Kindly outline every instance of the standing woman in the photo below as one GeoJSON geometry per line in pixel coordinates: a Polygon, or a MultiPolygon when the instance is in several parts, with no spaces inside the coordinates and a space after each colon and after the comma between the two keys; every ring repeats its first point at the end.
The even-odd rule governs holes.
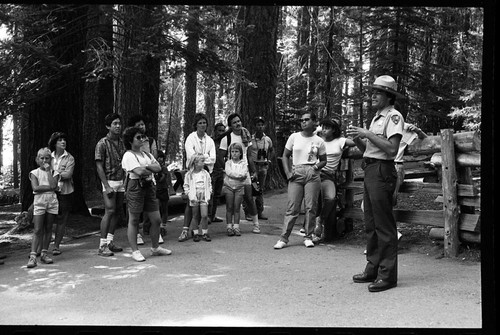
{"type": "Polygon", "coordinates": [[[305,230],[304,245],[307,247],[315,247],[312,238],[317,212],[319,195],[321,187],[320,170],[326,165],[327,161],[325,145],[323,139],[314,133],[316,129],[316,114],[312,112],[304,112],[300,118],[302,131],[291,134],[286,143],[282,159],[283,168],[288,180],[288,202],[285,214],[282,232],[279,240],[274,246],[275,249],[281,249],[287,246],[289,238],[300,211],[303,199],[305,203],[305,230]],[[292,157],[292,166],[290,166],[290,157],[292,157]]]}
{"type": "MultiPolygon", "coordinates": [[[[194,131],[187,136],[185,143],[186,161],[190,162],[191,157],[196,154],[202,154],[205,158],[205,165],[204,169],[208,171],[211,176],[216,159],[215,144],[213,140],[207,133],[208,120],[205,114],[196,112],[193,125],[194,131]]],[[[189,239],[189,228],[193,217],[192,208],[189,204],[186,204],[184,218],[183,229],[178,239],[180,243],[189,239]]],[[[209,208],[209,212],[211,212],[211,208],[209,208]]]]}
{"type": "Polygon", "coordinates": [[[56,228],[54,246],[52,253],[55,256],[61,254],[60,245],[63,238],[68,217],[72,209],[73,195],[74,190],[72,174],[73,175],[75,163],[74,157],[70,153],[66,151],[67,144],[66,139],[67,137],[65,133],[61,132],[54,132],[49,139],[48,145],[51,151],[52,161],[52,168],[55,173],[59,174],[60,178],[58,183],[59,189],[57,196],[59,204],[59,214],[56,223],[57,223],[56,228]]]}
{"type": "Polygon", "coordinates": [[[156,197],[156,187],[153,175],[161,171],[161,166],[152,155],[141,150],[144,141],[148,140],[139,127],[129,127],[124,130],[123,137],[124,144],[127,149],[122,159],[122,167],[128,174],[126,185],[126,190],[127,206],[129,214],[129,219],[127,233],[128,240],[132,250],[132,257],[136,262],[146,261],[137,246],[137,234],[141,213],[148,217],[151,223],[150,232],[152,245],[151,252],[153,256],[171,255],[171,251],[163,248],[159,246],[160,227],[161,219],[158,200],[156,197]]]}

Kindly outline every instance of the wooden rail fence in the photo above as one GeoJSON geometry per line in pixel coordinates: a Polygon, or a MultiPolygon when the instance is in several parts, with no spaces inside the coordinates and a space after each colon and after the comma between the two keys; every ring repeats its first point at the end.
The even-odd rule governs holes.
{"type": "MultiPolygon", "coordinates": [[[[428,225],[433,227],[429,234],[431,238],[444,238],[444,253],[446,257],[457,257],[460,241],[480,243],[480,188],[474,183],[471,172],[471,168],[480,167],[481,163],[480,147],[481,143],[480,134],[476,132],[467,132],[455,133],[450,129],[442,129],[439,135],[429,136],[423,140],[417,139],[405,149],[405,161],[431,158],[425,164],[429,170],[406,174],[405,179],[419,178],[434,175],[439,182],[404,182],[399,191],[403,193],[426,192],[437,195],[436,201],[443,203],[443,210],[409,210],[395,209],[394,214],[396,221],[420,225],[428,225]]],[[[344,197],[345,203],[344,218],[349,219],[363,219],[362,209],[353,207],[354,200],[362,199],[363,185],[362,176],[355,176],[354,161],[362,158],[362,153],[356,148],[351,148],[344,153],[341,168],[345,172],[346,182],[338,186],[344,197]]]]}

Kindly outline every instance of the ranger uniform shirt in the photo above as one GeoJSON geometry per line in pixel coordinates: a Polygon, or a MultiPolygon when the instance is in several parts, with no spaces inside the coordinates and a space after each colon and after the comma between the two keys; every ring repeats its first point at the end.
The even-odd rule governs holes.
{"type": "MultiPolygon", "coordinates": [[[[393,136],[398,134],[403,135],[403,128],[404,120],[400,112],[395,109],[393,105],[387,107],[375,115],[368,129],[376,135],[388,140],[393,136]]],[[[390,156],[385,152],[370,141],[370,140],[366,140],[366,148],[363,157],[366,157],[384,160],[394,160],[396,155],[390,156]]]]}

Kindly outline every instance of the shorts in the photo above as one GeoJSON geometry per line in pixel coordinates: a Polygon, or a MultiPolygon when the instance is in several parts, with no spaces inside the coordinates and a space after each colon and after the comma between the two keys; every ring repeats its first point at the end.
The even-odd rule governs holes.
{"type": "Polygon", "coordinates": [[[140,186],[138,179],[129,179],[127,186],[126,197],[128,210],[131,213],[139,214],[143,212],[150,212],[159,211],[159,205],[158,200],[156,197],[156,186],[152,183],[148,186],[144,188],[140,186]]]}
{"type": "Polygon", "coordinates": [[[59,204],[57,199],[57,195],[54,193],[43,193],[39,194],[35,194],[34,199],[34,208],[33,215],[43,215],[47,213],[53,214],[57,215],[59,210],[59,204]]]}
{"type": "Polygon", "coordinates": [[[72,211],[73,196],[73,192],[69,194],[57,194],[57,198],[59,203],[59,214],[67,213],[72,211]]]}
{"type": "MultiPolygon", "coordinates": [[[[110,187],[115,191],[113,192],[125,192],[123,181],[118,181],[108,180],[108,183],[110,187]]],[[[100,183],[102,184],[102,190],[104,193],[105,189],[104,184],[100,183]]]]}
{"type": "Polygon", "coordinates": [[[196,195],[197,199],[195,200],[190,200],[189,202],[191,207],[194,206],[206,204],[204,205],[208,205],[208,203],[205,198],[205,190],[203,189],[197,189],[196,191],[196,195]]]}

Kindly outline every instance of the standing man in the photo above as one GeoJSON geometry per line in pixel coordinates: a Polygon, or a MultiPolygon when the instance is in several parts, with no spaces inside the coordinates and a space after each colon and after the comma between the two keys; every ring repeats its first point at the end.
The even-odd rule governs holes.
{"type": "Polygon", "coordinates": [[[397,176],[394,161],[397,154],[402,136],[404,120],[400,112],[394,109],[395,98],[403,96],[397,92],[397,84],[391,76],[384,75],[377,78],[371,88],[372,105],[377,111],[368,130],[358,127],[350,126],[346,134],[352,137],[358,148],[363,151],[364,167],[364,217],[367,240],[366,256],[367,264],[363,272],[353,276],[353,282],[362,283],[370,282],[367,289],[371,292],[380,292],[397,286],[397,260],[398,242],[396,224],[393,214],[393,194],[396,186],[397,176]]]}
{"type": "MultiPolygon", "coordinates": [[[[258,182],[261,190],[260,194],[255,197],[255,203],[257,210],[259,220],[268,220],[268,218],[263,215],[264,206],[263,201],[263,193],[265,189],[265,184],[267,177],[268,168],[271,160],[274,154],[274,150],[272,140],[264,132],[266,125],[264,118],[260,116],[255,118],[256,133],[251,137],[252,144],[249,148],[250,153],[256,169],[258,182]]],[[[247,216],[248,208],[244,202],[243,205],[245,214],[245,218],[247,216]]]]}
{"type": "MultiPolygon", "coordinates": [[[[248,130],[242,126],[241,116],[237,113],[233,113],[228,116],[227,121],[231,131],[229,134],[221,139],[219,150],[222,156],[226,157],[229,145],[236,142],[241,143],[243,147],[243,159],[248,163],[248,167],[251,179],[256,180],[257,175],[254,163],[250,153],[249,147],[252,146],[251,136],[248,130]]],[[[252,232],[258,234],[261,232],[258,217],[257,209],[252,196],[252,185],[250,183],[244,185],[244,200],[247,204],[254,226],[252,232]]]]}
{"type": "Polygon", "coordinates": [[[105,116],[105,125],[108,130],[108,134],[98,142],[95,148],[95,158],[97,171],[102,187],[103,197],[105,208],[105,213],[101,221],[100,229],[101,233],[98,255],[105,257],[113,256],[115,252],[119,252],[124,249],[115,245],[113,241],[116,225],[121,216],[125,190],[124,185],[125,174],[121,164],[122,157],[126,150],[121,137],[121,124],[122,120],[120,115],[113,113],[105,116]]]}
{"type": "Polygon", "coordinates": [[[222,222],[223,220],[216,216],[216,212],[218,204],[219,199],[222,195],[222,191],[224,176],[225,161],[223,156],[219,154],[219,149],[221,140],[226,134],[226,128],[223,123],[218,122],[214,127],[214,134],[212,137],[215,144],[216,152],[216,159],[211,176],[212,182],[213,195],[211,199],[211,203],[210,207],[209,216],[210,222],[222,222]]]}

